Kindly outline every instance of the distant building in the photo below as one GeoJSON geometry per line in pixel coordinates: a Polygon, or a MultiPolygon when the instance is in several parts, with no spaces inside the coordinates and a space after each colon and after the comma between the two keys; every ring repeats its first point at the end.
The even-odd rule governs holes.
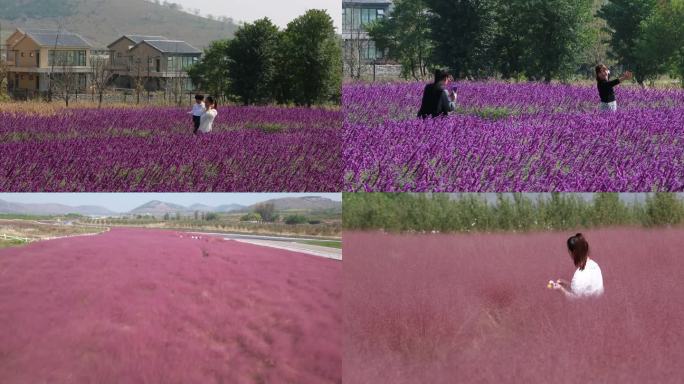
{"type": "Polygon", "coordinates": [[[364,71],[367,71],[370,64],[386,64],[385,56],[386,52],[377,48],[374,41],[370,39],[366,31],[365,26],[375,21],[387,18],[392,10],[393,6],[392,0],[342,0],[342,38],[344,42],[344,61],[345,75],[353,77],[361,77],[364,71]]]}
{"type": "Polygon", "coordinates": [[[23,29],[19,28],[6,40],[7,52],[7,63],[9,68],[8,87],[11,95],[22,97],[33,97],[48,90],[50,76],[52,72],[52,79],[57,81],[68,71],[76,76],[76,83],[81,90],[86,90],[90,69],[89,62],[92,46],[88,41],[79,35],[73,32],[44,29],[23,29]]]}
{"type": "Polygon", "coordinates": [[[383,59],[385,55],[383,51],[377,49],[374,42],[370,40],[364,28],[364,26],[374,21],[388,17],[392,9],[393,5],[392,0],[342,0],[343,20],[343,38],[345,45],[345,54],[352,54],[352,51],[360,51],[360,60],[367,62],[383,59]]]}
{"type": "Polygon", "coordinates": [[[145,88],[152,91],[163,89],[169,86],[172,80],[180,80],[183,85],[184,90],[192,90],[193,86],[187,74],[187,68],[198,62],[202,54],[200,50],[183,41],[169,39],[163,36],[125,35],[108,45],[112,67],[114,74],[114,84],[119,87],[126,88],[135,88],[135,79],[139,78],[144,79],[145,88]]]}

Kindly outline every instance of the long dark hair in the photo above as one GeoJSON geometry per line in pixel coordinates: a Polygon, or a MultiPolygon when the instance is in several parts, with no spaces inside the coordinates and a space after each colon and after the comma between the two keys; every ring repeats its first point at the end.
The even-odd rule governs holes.
{"type": "Polygon", "coordinates": [[[579,233],[574,236],[570,237],[567,241],[567,246],[572,256],[574,264],[581,271],[585,269],[588,257],[589,251],[589,245],[587,241],[581,233],[579,233]]]}
{"type": "Polygon", "coordinates": [[[607,70],[608,69],[606,65],[602,64],[600,64],[595,67],[596,76],[596,80],[598,81],[602,80],[599,77],[600,72],[605,69],[607,70]]]}
{"type": "Polygon", "coordinates": [[[206,102],[211,105],[215,109],[217,109],[218,106],[215,100],[212,96],[208,96],[206,99],[206,102]]]}

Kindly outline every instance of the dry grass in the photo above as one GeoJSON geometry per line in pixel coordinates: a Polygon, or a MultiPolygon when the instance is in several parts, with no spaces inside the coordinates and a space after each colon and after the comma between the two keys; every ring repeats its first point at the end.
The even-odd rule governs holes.
{"type": "Polygon", "coordinates": [[[61,225],[54,223],[20,220],[0,220],[0,235],[4,235],[29,239],[38,240],[49,238],[68,236],[86,234],[102,233],[106,228],[89,227],[74,225],[61,225]]]}

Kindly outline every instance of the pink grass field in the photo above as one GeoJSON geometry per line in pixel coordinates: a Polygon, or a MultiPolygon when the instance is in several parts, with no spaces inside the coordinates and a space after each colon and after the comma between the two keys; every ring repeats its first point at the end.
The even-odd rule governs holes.
{"type": "Polygon", "coordinates": [[[71,238],[38,243],[25,247],[0,250],[0,383],[341,383],[342,363],[341,262],[214,238],[192,239],[186,234],[162,231],[115,229],[100,236],[71,238]]]}
{"type": "Polygon", "coordinates": [[[344,382],[357,384],[458,383],[681,383],[684,376],[684,288],[684,229],[607,229],[583,231],[590,244],[591,254],[602,269],[606,293],[601,299],[569,301],[559,293],[545,288],[550,279],[573,277],[574,267],[565,247],[565,240],[574,233],[423,235],[398,235],[352,232],[344,233],[344,343],[343,362],[344,382]]]}

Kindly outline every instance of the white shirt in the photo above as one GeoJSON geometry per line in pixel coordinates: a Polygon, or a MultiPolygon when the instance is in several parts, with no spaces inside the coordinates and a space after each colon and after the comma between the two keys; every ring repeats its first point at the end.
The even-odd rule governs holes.
{"type": "Polygon", "coordinates": [[[199,131],[203,133],[210,133],[213,128],[213,123],[218,113],[216,109],[212,109],[207,111],[201,116],[200,123],[199,131]]]}
{"type": "Polygon", "coordinates": [[[201,103],[195,103],[193,106],[192,111],[192,115],[195,116],[199,117],[203,115],[206,110],[205,103],[203,102],[201,103]]]}
{"type": "Polygon", "coordinates": [[[604,289],[602,275],[600,267],[596,262],[589,258],[586,263],[585,269],[583,270],[577,269],[571,281],[571,295],[574,297],[582,297],[599,296],[604,293],[604,289]]]}

